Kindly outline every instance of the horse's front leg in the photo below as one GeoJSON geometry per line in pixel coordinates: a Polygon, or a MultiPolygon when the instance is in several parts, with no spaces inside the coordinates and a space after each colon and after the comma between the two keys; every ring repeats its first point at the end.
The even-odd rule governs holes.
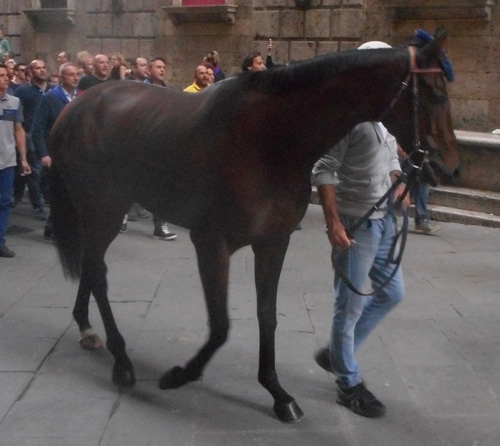
{"type": "Polygon", "coordinates": [[[160,389],[176,388],[195,380],[199,379],[205,366],[218,348],[224,344],[227,339],[229,327],[229,322],[227,304],[227,296],[230,252],[225,241],[215,234],[202,231],[191,230],[191,238],[196,248],[199,270],[207,306],[209,329],[209,336],[207,341],[194,357],[188,362],[184,368],[177,366],[165,373],[160,380],[159,385],[160,389]]]}
{"type": "Polygon", "coordinates": [[[273,408],[278,419],[284,422],[297,422],[303,420],[303,413],[293,397],[288,394],[280,385],[275,367],[275,332],[277,324],[276,311],[277,290],[284,259],[289,243],[289,236],[268,239],[252,245],[255,256],[255,278],[257,293],[257,310],[259,325],[260,342],[259,357],[259,368],[258,377],[259,381],[271,394],[275,401],[273,408]]]}

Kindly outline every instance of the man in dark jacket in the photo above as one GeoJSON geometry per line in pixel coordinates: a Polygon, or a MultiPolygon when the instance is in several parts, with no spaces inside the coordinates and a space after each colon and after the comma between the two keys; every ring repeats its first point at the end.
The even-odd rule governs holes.
{"type": "Polygon", "coordinates": [[[24,120],[22,125],[26,133],[26,144],[28,161],[30,165],[32,173],[25,177],[17,176],[14,185],[14,202],[20,202],[24,191],[25,184],[24,178],[28,187],[29,196],[33,209],[35,219],[41,221],[46,220],[46,215],[43,208],[42,197],[42,168],[34,152],[32,141],[32,125],[35,112],[42,95],[51,88],[47,81],[47,74],[46,65],[44,61],[40,59],[36,59],[29,63],[29,69],[31,77],[30,81],[20,86],[16,90],[15,95],[20,99],[23,109],[24,120]]]}
{"type": "Polygon", "coordinates": [[[93,62],[93,70],[92,74],[84,75],[80,80],[78,86],[79,90],[83,91],[93,86],[98,85],[108,80],[110,73],[110,68],[109,59],[105,54],[99,54],[94,57],[93,62]]]}
{"type": "MultiPolygon", "coordinates": [[[[48,144],[50,132],[57,118],[65,106],[75,98],[78,92],[77,87],[79,81],[78,72],[78,67],[72,63],[66,63],[60,66],[59,73],[61,83],[44,94],[40,100],[33,119],[32,132],[32,139],[36,154],[43,167],[50,167],[52,162],[48,149],[48,144]]],[[[44,237],[49,240],[52,238],[52,215],[50,215],[45,224],[44,237]]]]}

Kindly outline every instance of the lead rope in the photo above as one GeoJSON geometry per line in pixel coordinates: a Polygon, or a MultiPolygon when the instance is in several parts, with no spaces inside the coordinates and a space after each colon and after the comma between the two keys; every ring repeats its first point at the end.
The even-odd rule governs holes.
{"type": "MultiPolygon", "coordinates": [[[[349,237],[353,238],[352,234],[364,224],[374,212],[378,210],[385,201],[390,199],[394,192],[401,183],[406,183],[405,189],[401,197],[389,207],[400,208],[403,215],[403,220],[401,230],[396,232],[388,257],[387,262],[394,264],[394,268],[390,275],[377,287],[369,293],[364,293],[357,289],[339,266],[332,254],[332,264],[336,272],[348,288],[356,294],[363,296],[370,296],[377,293],[388,285],[399,269],[403,255],[408,233],[408,222],[409,222],[407,209],[403,202],[409,190],[409,186],[413,184],[418,179],[421,169],[426,157],[425,151],[420,165],[416,165],[410,160],[412,169],[409,176],[402,172],[386,193],[381,197],[363,217],[346,231],[349,237]],[[397,257],[395,255],[398,244],[397,257]]],[[[418,113],[419,105],[418,96],[417,73],[424,72],[416,68],[416,55],[415,48],[411,46],[409,48],[410,68],[409,72],[391,103],[382,115],[381,120],[391,111],[394,105],[400,98],[408,86],[411,77],[413,81],[413,98],[414,126],[415,130],[414,141],[414,152],[422,153],[420,141],[418,121],[418,113]]],[[[395,227],[397,228],[397,223],[396,216],[393,215],[395,227]]]]}
{"type": "MultiPolygon", "coordinates": [[[[370,296],[377,293],[382,289],[386,287],[394,277],[400,266],[406,243],[408,231],[408,213],[406,207],[403,202],[404,198],[408,192],[409,186],[415,179],[417,175],[416,170],[412,170],[409,177],[404,173],[399,176],[388,191],[384,195],[357,223],[349,228],[346,232],[352,238],[352,234],[363,224],[369,220],[369,216],[375,212],[384,201],[389,198],[401,183],[406,182],[406,186],[402,195],[392,206],[394,209],[400,207],[403,215],[403,220],[401,230],[396,232],[388,257],[387,262],[394,264],[394,268],[390,275],[385,279],[383,283],[370,292],[366,293],[360,291],[356,287],[350,280],[336,261],[332,254],[332,260],[333,268],[348,288],[356,294],[363,296],[370,296]],[[393,258],[399,242],[399,248],[397,257],[393,258]]],[[[394,226],[397,227],[396,221],[394,226]]],[[[396,216],[392,217],[396,220],[396,216]]]]}

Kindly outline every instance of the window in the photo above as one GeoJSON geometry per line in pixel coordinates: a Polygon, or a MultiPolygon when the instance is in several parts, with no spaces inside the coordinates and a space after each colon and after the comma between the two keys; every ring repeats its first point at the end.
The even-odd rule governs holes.
{"type": "Polygon", "coordinates": [[[225,0],[183,0],[182,3],[183,6],[202,6],[217,5],[221,5],[225,4],[225,0]]]}
{"type": "Polygon", "coordinates": [[[235,20],[235,15],[238,7],[233,0],[173,0],[172,6],[162,6],[162,8],[173,21],[175,25],[186,22],[199,22],[203,23],[210,22],[219,22],[232,24],[235,20]]]}
{"type": "Polygon", "coordinates": [[[52,31],[58,28],[68,29],[74,26],[76,15],[75,0],[40,0],[36,7],[29,9],[23,11],[27,16],[35,28],[42,31],[52,31]]]}
{"type": "Polygon", "coordinates": [[[40,0],[41,6],[42,9],[57,8],[66,8],[68,7],[67,2],[67,0],[40,0]]]}
{"type": "Polygon", "coordinates": [[[394,22],[409,21],[436,20],[474,20],[491,21],[491,8],[493,4],[493,0],[421,0],[417,1],[409,0],[388,0],[386,7],[392,11],[392,18],[394,22]]]}

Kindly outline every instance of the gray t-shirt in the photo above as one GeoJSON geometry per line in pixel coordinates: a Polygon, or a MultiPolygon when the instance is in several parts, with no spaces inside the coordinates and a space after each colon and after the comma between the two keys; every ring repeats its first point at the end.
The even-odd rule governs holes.
{"type": "Polygon", "coordinates": [[[23,122],[22,106],[18,97],[6,94],[0,99],[0,169],[2,169],[16,165],[16,144],[14,132],[14,124],[23,122]]]}
{"type": "MultiPolygon", "coordinates": [[[[391,186],[390,171],[401,170],[397,154],[397,144],[395,139],[380,122],[363,122],[356,127],[316,163],[313,169],[312,181],[314,185],[332,184],[336,186],[336,192],[338,213],[361,218],[386,192],[391,186]]],[[[373,213],[370,218],[383,218],[387,210],[383,208],[373,213]]]]}

